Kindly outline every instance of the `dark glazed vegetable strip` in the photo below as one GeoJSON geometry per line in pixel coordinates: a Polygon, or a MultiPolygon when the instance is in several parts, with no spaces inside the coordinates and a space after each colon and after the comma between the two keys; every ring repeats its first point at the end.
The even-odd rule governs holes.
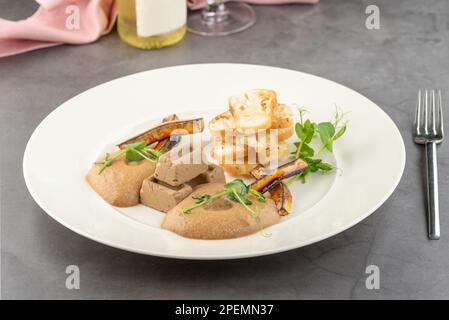
{"type": "MultiPolygon", "coordinates": [[[[180,136],[172,136],[174,137],[166,138],[157,142],[153,149],[159,151],[163,149],[165,149],[166,152],[170,149],[180,141],[180,136]]],[[[175,114],[171,115],[163,118],[162,122],[164,123],[170,121],[179,120],[179,117],[175,114]]]]}
{"type": "MultiPolygon", "coordinates": [[[[268,191],[272,199],[275,203],[278,210],[279,216],[286,216],[292,212],[292,208],[293,198],[291,192],[285,184],[281,182],[269,190],[268,191]]],[[[251,171],[251,175],[256,179],[261,179],[265,175],[264,170],[264,165],[259,164],[251,171]]]]}
{"type": "Polygon", "coordinates": [[[256,181],[252,185],[251,183],[251,188],[263,194],[268,191],[272,188],[280,183],[284,179],[288,178],[297,174],[305,170],[309,166],[306,162],[301,159],[298,159],[277,168],[274,173],[264,176],[256,181]]]}
{"type": "Polygon", "coordinates": [[[176,120],[163,123],[147,131],[118,145],[119,149],[123,149],[125,145],[130,144],[141,141],[146,141],[148,145],[164,139],[169,138],[173,134],[182,135],[191,134],[195,133],[202,132],[204,128],[204,118],[196,118],[198,119],[182,120],[176,120]]]}

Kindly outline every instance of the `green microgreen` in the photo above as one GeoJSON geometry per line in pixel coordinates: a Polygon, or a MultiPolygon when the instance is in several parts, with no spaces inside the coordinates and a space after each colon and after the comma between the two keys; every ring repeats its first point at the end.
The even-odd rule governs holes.
{"type": "Polygon", "coordinates": [[[101,168],[98,174],[102,174],[103,171],[108,167],[112,165],[113,161],[124,155],[128,161],[139,161],[146,160],[150,162],[156,162],[162,154],[162,153],[149,147],[146,141],[141,141],[134,143],[125,145],[122,149],[112,154],[106,153],[104,160],[95,164],[102,164],[101,168]]]}
{"type": "Polygon", "coordinates": [[[241,204],[251,213],[252,217],[257,218],[258,213],[250,207],[252,204],[251,200],[248,199],[248,194],[254,195],[259,202],[265,202],[266,200],[265,196],[256,190],[252,189],[249,185],[246,185],[242,179],[236,179],[224,185],[225,190],[212,195],[192,196],[192,198],[196,200],[195,204],[189,207],[181,209],[183,213],[190,213],[194,209],[202,206],[214,200],[225,196],[229,199],[233,201],[237,202],[241,204]]]}
{"type": "Polygon", "coordinates": [[[346,131],[347,127],[346,122],[342,124],[345,114],[336,108],[333,121],[329,121],[317,123],[313,122],[309,119],[305,119],[306,108],[299,108],[299,120],[295,125],[295,132],[299,140],[294,143],[296,150],[290,154],[296,159],[300,158],[307,162],[308,166],[305,170],[291,178],[288,183],[289,184],[297,180],[301,180],[305,183],[309,174],[315,172],[326,172],[331,171],[335,168],[331,164],[323,162],[319,157],[325,150],[333,153],[333,143],[342,136],[346,131]],[[323,146],[316,152],[310,144],[316,135],[323,146]]]}

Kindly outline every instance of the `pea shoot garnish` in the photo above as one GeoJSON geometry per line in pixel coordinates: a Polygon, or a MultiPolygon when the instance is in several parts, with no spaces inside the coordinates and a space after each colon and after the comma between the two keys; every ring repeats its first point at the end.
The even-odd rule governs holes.
{"type": "Polygon", "coordinates": [[[108,167],[112,165],[113,161],[124,155],[128,161],[140,161],[145,160],[151,162],[156,162],[162,154],[161,152],[153,149],[148,146],[146,141],[141,141],[135,143],[124,145],[123,149],[120,150],[112,154],[107,153],[103,161],[95,164],[101,164],[102,166],[98,174],[102,174],[103,171],[108,167]]]}
{"type": "Polygon", "coordinates": [[[333,143],[343,135],[347,128],[346,123],[341,124],[345,114],[336,109],[333,122],[323,122],[317,123],[313,122],[309,119],[304,119],[305,109],[299,109],[299,121],[295,125],[295,131],[299,141],[295,142],[296,151],[292,152],[292,156],[296,159],[302,159],[309,165],[306,169],[289,180],[288,184],[300,179],[305,183],[308,175],[311,173],[319,171],[324,172],[332,171],[335,167],[330,164],[324,162],[318,157],[326,150],[333,153],[333,143]],[[310,144],[314,136],[318,136],[322,144],[321,148],[316,152],[310,145],[310,144]]]}
{"type": "Polygon", "coordinates": [[[190,213],[194,209],[202,206],[215,200],[219,198],[226,197],[231,200],[237,202],[241,204],[251,213],[252,217],[257,218],[258,213],[251,208],[252,202],[248,199],[248,195],[251,194],[255,196],[257,200],[261,202],[265,202],[266,200],[265,196],[244,183],[242,179],[236,179],[224,185],[224,191],[219,192],[212,195],[192,196],[192,198],[196,200],[195,204],[187,208],[183,208],[182,211],[184,213],[190,213]]]}

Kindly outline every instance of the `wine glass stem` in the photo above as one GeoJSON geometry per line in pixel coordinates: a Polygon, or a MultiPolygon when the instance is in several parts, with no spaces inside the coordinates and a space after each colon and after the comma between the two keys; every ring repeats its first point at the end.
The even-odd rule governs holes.
{"type": "Polygon", "coordinates": [[[204,22],[209,24],[218,23],[222,22],[228,19],[228,15],[229,13],[225,5],[224,0],[208,0],[207,4],[208,4],[206,8],[202,11],[202,18],[204,22]]]}

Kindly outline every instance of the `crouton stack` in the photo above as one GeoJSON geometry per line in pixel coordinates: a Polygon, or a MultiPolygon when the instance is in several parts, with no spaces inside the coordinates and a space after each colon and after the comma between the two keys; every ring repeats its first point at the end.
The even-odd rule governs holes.
{"type": "Polygon", "coordinates": [[[228,173],[236,176],[249,175],[251,170],[259,163],[265,165],[271,161],[288,155],[288,148],[285,142],[293,133],[293,126],[294,122],[290,108],[284,104],[278,104],[275,90],[256,89],[247,91],[241,95],[231,96],[229,100],[229,110],[213,118],[209,123],[209,130],[213,138],[211,153],[212,158],[228,173]]]}

